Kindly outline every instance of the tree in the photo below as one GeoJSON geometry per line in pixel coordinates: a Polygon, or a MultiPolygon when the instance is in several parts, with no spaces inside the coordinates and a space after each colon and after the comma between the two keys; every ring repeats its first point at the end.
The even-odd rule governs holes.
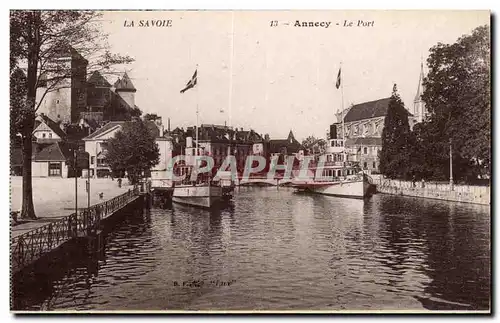
{"type": "Polygon", "coordinates": [[[408,113],[398,93],[396,84],[394,84],[393,91],[390,99],[386,117],[385,116],[384,126],[382,134],[382,149],[379,156],[380,164],[380,170],[382,174],[390,178],[396,178],[409,179],[411,176],[409,165],[410,157],[409,151],[410,133],[410,129],[408,119],[408,113]]]}
{"type": "Polygon", "coordinates": [[[160,118],[156,113],[147,113],[143,116],[143,120],[148,121],[154,121],[160,118]]]}
{"type": "Polygon", "coordinates": [[[303,140],[302,143],[302,147],[307,150],[308,150],[313,154],[320,154],[325,152],[327,143],[324,139],[319,139],[313,136],[309,136],[303,140]]]}
{"type": "Polygon", "coordinates": [[[426,130],[434,133],[432,145],[436,148],[431,159],[437,162],[430,167],[440,168],[442,173],[449,168],[449,162],[438,155],[448,155],[450,143],[454,154],[453,158],[454,178],[475,178],[479,175],[489,175],[491,164],[491,110],[490,87],[490,35],[488,26],[477,27],[470,35],[465,35],[452,44],[444,44],[440,43],[430,49],[430,55],[427,61],[429,68],[429,72],[424,82],[424,92],[422,96],[430,115],[428,121],[425,126],[426,130]]]}
{"type": "Polygon", "coordinates": [[[146,125],[144,121],[137,119],[133,121],[125,123],[122,130],[117,132],[114,137],[107,141],[107,151],[105,161],[111,168],[114,173],[120,173],[127,172],[129,179],[133,185],[139,180],[143,172],[148,172],[151,168],[159,163],[159,147],[155,141],[155,137],[146,125]]]}
{"type": "Polygon", "coordinates": [[[16,134],[20,135],[22,141],[23,163],[23,197],[21,218],[35,219],[32,192],[31,167],[32,145],[31,140],[37,111],[46,95],[63,87],[71,86],[70,78],[76,74],[82,79],[86,79],[85,70],[75,68],[60,58],[64,55],[80,55],[81,59],[87,62],[87,72],[98,70],[111,74],[113,65],[133,62],[130,57],[113,54],[108,51],[106,42],[107,36],[102,32],[99,20],[101,14],[93,11],[52,11],[10,11],[10,64],[11,74],[16,73],[16,81],[10,83],[11,92],[20,93],[16,87],[20,86],[17,68],[26,69],[26,75],[24,99],[17,99],[15,103],[11,104],[11,118],[15,116],[16,134]],[[45,91],[37,97],[37,91],[43,84],[45,91]]]}
{"type": "Polygon", "coordinates": [[[19,134],[23,132],[23,120],[28,117],[25,115],[29,112],[26,108],[26,89],[27,91],[26,82],[26,76],[24,72],[19,68],[14,68],[10,75],[10,139],[12,143],[17,140],[19,134]]]}

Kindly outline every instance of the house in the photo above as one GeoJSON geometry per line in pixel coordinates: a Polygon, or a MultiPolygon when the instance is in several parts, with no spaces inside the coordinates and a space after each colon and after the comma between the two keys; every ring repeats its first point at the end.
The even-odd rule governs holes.
{"type": "MultiPolygon", "coordinates": [[[[100,128],[83,139],[85,146],[85,151],[89,154],[90,162],[89,160],[90,176],[95,178],[98,177],[105,177],[110,175],[111,171],[110,167],[106,164],[105,159],[107,148],[107,140],[114,137],[114,136],[118,131],[122,130],[124,125],[129,122],[135,122],[133,121],[110,121],[100,128]]],[[[156,138],[163,137],[163,127],[156,122],[150,121],[145,121],[146,125],[155,137],[156,138]]],[[[87,176],[85,173],[83,176],[87,176]]]]}
{"type": "Polygon", "coordinates": [[[42,113],[36,118],[35,123],[34,130],[32,134],[36,141],[36,143],[53,143],[65,140],[67,136],[64,130],[60,126],[60,125],[42,113]]]}
{"type": "Polygon", "coordinates": [[[293,156],[299,159],[301,159],[304,154],[304,151],[301,144],[296,140],[291,129],[287,138],[288,139],[273,139],[269,140],[269,153],[271,157],[277,156],[284,159],[289,156],[293,156]]]}
{"type": "Polygon", "coordinates": [[[68,147],[61,142],[53,142],[55,143],[39,144],[34,143],[32,161],[32,177],[59,177],[66,178],[72,176],[73,172],[69,166],[72,160],[72,154],[68,147]]]}

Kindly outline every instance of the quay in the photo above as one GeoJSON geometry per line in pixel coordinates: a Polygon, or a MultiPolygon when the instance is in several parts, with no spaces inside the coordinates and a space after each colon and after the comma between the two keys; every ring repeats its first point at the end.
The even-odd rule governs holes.
{"type": "Polygon", "coordinates": [[[10,245],[11,265],[11,274],[14,275],[32,264],[45,255],[57,249],[67,242],[80,238],[92,238],[99,237],[102,229],[102,225],[105,221],[109,220],[121,210],[139,199],[144,197],[149,198],[150,188],[150,183],[141,183],[141,184],[109,200],[93,205],[89,208],[80,209],[76,212],[45,224],[40,224],[44,222],[34,221],[39,225],[31,230],[27,231],[21,230],[11,231],[10,245]]]}
{"type": "Polygon", "coordinates": [[[431,199],[451,201],[474,204],[490,205],[491,190],[489,186],[461,185],[454,185],[450,187],[449,183],[416,182],[397,180],[391,180],[379,176],[373,179],[378,193],[416,197],[431,199]]]}

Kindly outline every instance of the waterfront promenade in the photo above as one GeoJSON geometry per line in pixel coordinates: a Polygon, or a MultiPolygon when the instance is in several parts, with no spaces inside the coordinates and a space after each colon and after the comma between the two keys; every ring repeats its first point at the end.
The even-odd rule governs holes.
{"type": "MultiPolygon", "coordinates": [[[[68,215],[74,213],[75,203],[75,182],[74,178],[33,178],[33,199],[36,216],[40,219],[13,226],[11,226],[11,237],[13,238],[27,232],[68,215]]],[[[91,179],[91,185],[90,204],[94,205],[111,199],[133,188],[125,178],[122,182],[122,187],[119,189],[117,181],[106,178],[100,179],[91,179]],[[101,200],[99,193],[104,193],[101,200]]],[[[11,183],[11,190],[10,194],[11,202],[11,211],[20,211],[22,202],[22,177],[13,175],[10,179],[11,183]]],[[[81,209],[88,207],[88,199],[86,189],[86,179],[78,178],[78,208],[81,209]]]]}

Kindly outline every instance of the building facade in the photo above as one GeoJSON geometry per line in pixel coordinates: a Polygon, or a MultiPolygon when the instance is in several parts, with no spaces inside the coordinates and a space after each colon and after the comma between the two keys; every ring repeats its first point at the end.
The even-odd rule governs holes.
{"type": "MultiPolygon", "coordinates": [[[[255,150],[261,154],[265,154],[264,143],[264,138],[252,129],[248,130],[241,128],[235,128],[224,125],[203,124],[199,127],[198,134],[198,155],[212,156],[214,163],[214,168],[218,169],[229,155],[234,156],[237,166],[238,173],[243,173],[247,157],[251,155],[255,155],[255,150]]],[[[188,127],[185,132],[185,148],[180,152],[186,155],[188,164],[193,164],[196,153],[196,127],[188,127]]]]}
{"type": "MultiPolygon", "coordinates": [[[[390,98],[381,99],[362,103],[351,106],[344,116],[344,128],[341,122],[335,124],[335,138],[346,138],[346,149],[348,153],[347,157],[349,161],[358,162],[360,167],[367,173],[379,173],[379,162],[378,155],[382,148],[382,133],[389,104],[390,98]]],[[[409,113],[409,123],[411,128],[418,122],[416,117],[409,113]]]]}
{"type": "Polygon", "coordinates": [[[291,129],[288,136],[286,139],[269,139],[269,155],[272,159],[272,157],[278,157],[281,159],[286,160],[287,157],[292,156],[300,160],[304,157],[304,150],[302,146],[296,139],[291,129]]]}
{"type": "Polygon", "coordinates": [[[72,171],[69,166],[72,160],[72,154],[62,142],[58,142],[50,144],[35,144],[32,160],[32,177],[53,177],[66,178],[71,176],[70,171],[72,171]]]}
{"type": "MultiPolygon", "coordinates": [[[[135,122],[133,121],[110,121],[100,128],[83,139],[85,146],[85,150],[89,155],[89,162],[90,176],[95,178],[98,177],[106,177],[111,175],[111,169],[107,163],[106,164],[107,141],[115,136],[118,131],[122,130],[124,125],[129,122],[135,122]]],[[[163,128],[161,124],[160,125],[152,121],[146,121],[146,125],[154,136],[156,138],[163,137],[163,128]]],[[[84,172],[83,177],[88,175],[84,172]]]]}

